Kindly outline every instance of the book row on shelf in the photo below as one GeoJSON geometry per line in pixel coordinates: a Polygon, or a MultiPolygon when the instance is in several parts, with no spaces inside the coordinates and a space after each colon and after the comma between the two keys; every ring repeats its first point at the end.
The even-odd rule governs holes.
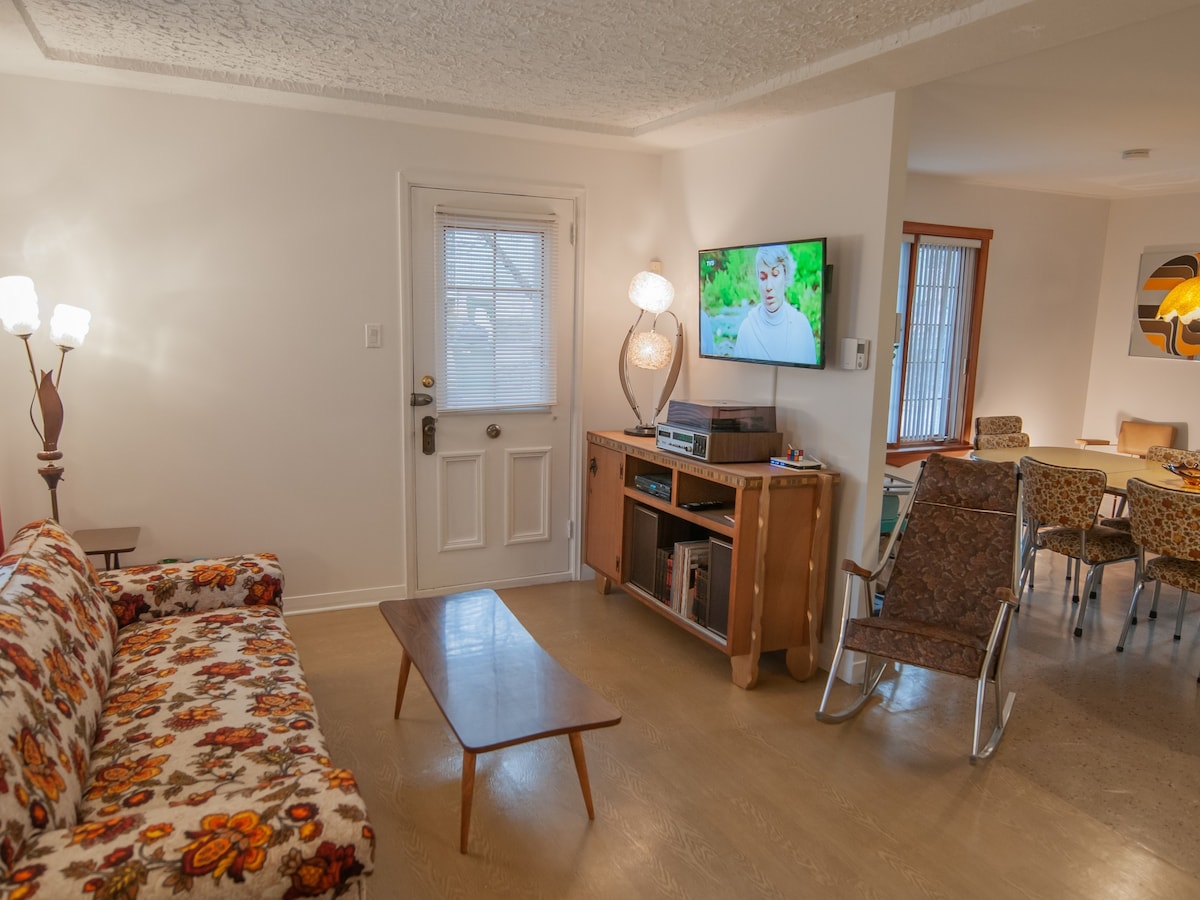
{"type": "Polygon", "coordinates": [[[658,548],[656,557],[654,595],[657,600],[667,606],[677,615],[713,632],[721,637],[725,637],[726,622],[710,621],[709,611],[710,555],[710,541],[706,540],[679,541],[672,546],[658,548]]]}

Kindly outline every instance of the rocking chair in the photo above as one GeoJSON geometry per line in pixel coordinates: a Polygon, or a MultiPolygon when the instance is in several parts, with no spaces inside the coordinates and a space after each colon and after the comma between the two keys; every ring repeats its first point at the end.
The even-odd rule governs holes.
{"type": "Polygon", "coordinates": [[[892,535],[904,534],[894,554],[890,545],[881,556],[894,556],[879,615],[851,617],[855,583],[862,582],[870,599],[884,566],[869,571],[847,559],[841,567],[847,573],[841,633],[816,719],[830,724],[844,721],[860,712],[877,687],[889,660],[976,679],[977,693],[970,763],[992,756],[1007,723],[1016,694],[1003,695],[1001,680],[1012,614],[1018,603],[1020,520],[1020,480],[1015,464],[955,458],[934,454],[924,463],[903,523],[892,535]],[[845,710],[831,713],[828,708],[838,666],[846,649],[867,654],[861,696],[845,710]],[[981,747],[981,730],[987,685],[994,687],[996,722],[990,739],[981,747]]]}

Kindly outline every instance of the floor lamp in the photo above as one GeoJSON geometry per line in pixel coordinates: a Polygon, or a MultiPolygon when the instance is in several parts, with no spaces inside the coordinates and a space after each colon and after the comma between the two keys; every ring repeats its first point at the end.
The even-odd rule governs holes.
{"type": "Polygon", "coordinates": [[[65,470],[58,462],[64,454],[57,448],[63,422],[63,406],[59,392],[65,355],[70,350],[81,346],[89,328],[91,315],[87,310],[65,304],[55,306],[50,325],[50,340],[59,347],[60,353],[57,375],[52,371],[42,371],[39,377],[29,342],[30,337],[40,326],[37,294],[32,280],[24,276],[0,276],[0,321],[5,331],[23,339],[35,392],[30,407],[30,419],[44,446],[36,457],[45,464],[37,469],[50,491],[53,520],[58,521],[57,485],[65,470]],[[41,410],[41,428],[34,414],[34,404],[41,410]]]}

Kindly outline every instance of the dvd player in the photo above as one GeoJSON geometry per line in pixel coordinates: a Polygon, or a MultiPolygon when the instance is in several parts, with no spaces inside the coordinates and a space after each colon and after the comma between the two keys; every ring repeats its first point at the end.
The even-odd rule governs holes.
{"type": "Polygon", "coordinates": [[[671,475],[667,474],[639,474],[634,477],[634,485],[637,489],[663,499],[670,500],[672,493],[671,475]]]}

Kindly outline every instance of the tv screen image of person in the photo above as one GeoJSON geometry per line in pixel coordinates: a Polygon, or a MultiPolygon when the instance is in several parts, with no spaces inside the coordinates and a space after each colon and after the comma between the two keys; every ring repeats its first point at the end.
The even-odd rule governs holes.
{"type": "Polygon", "coordinates": [[[819,238],[769,244],[755,244],[699,251],[699,325],[700,357],[823,369],[825,361],[826,238],[819,238]]]}

